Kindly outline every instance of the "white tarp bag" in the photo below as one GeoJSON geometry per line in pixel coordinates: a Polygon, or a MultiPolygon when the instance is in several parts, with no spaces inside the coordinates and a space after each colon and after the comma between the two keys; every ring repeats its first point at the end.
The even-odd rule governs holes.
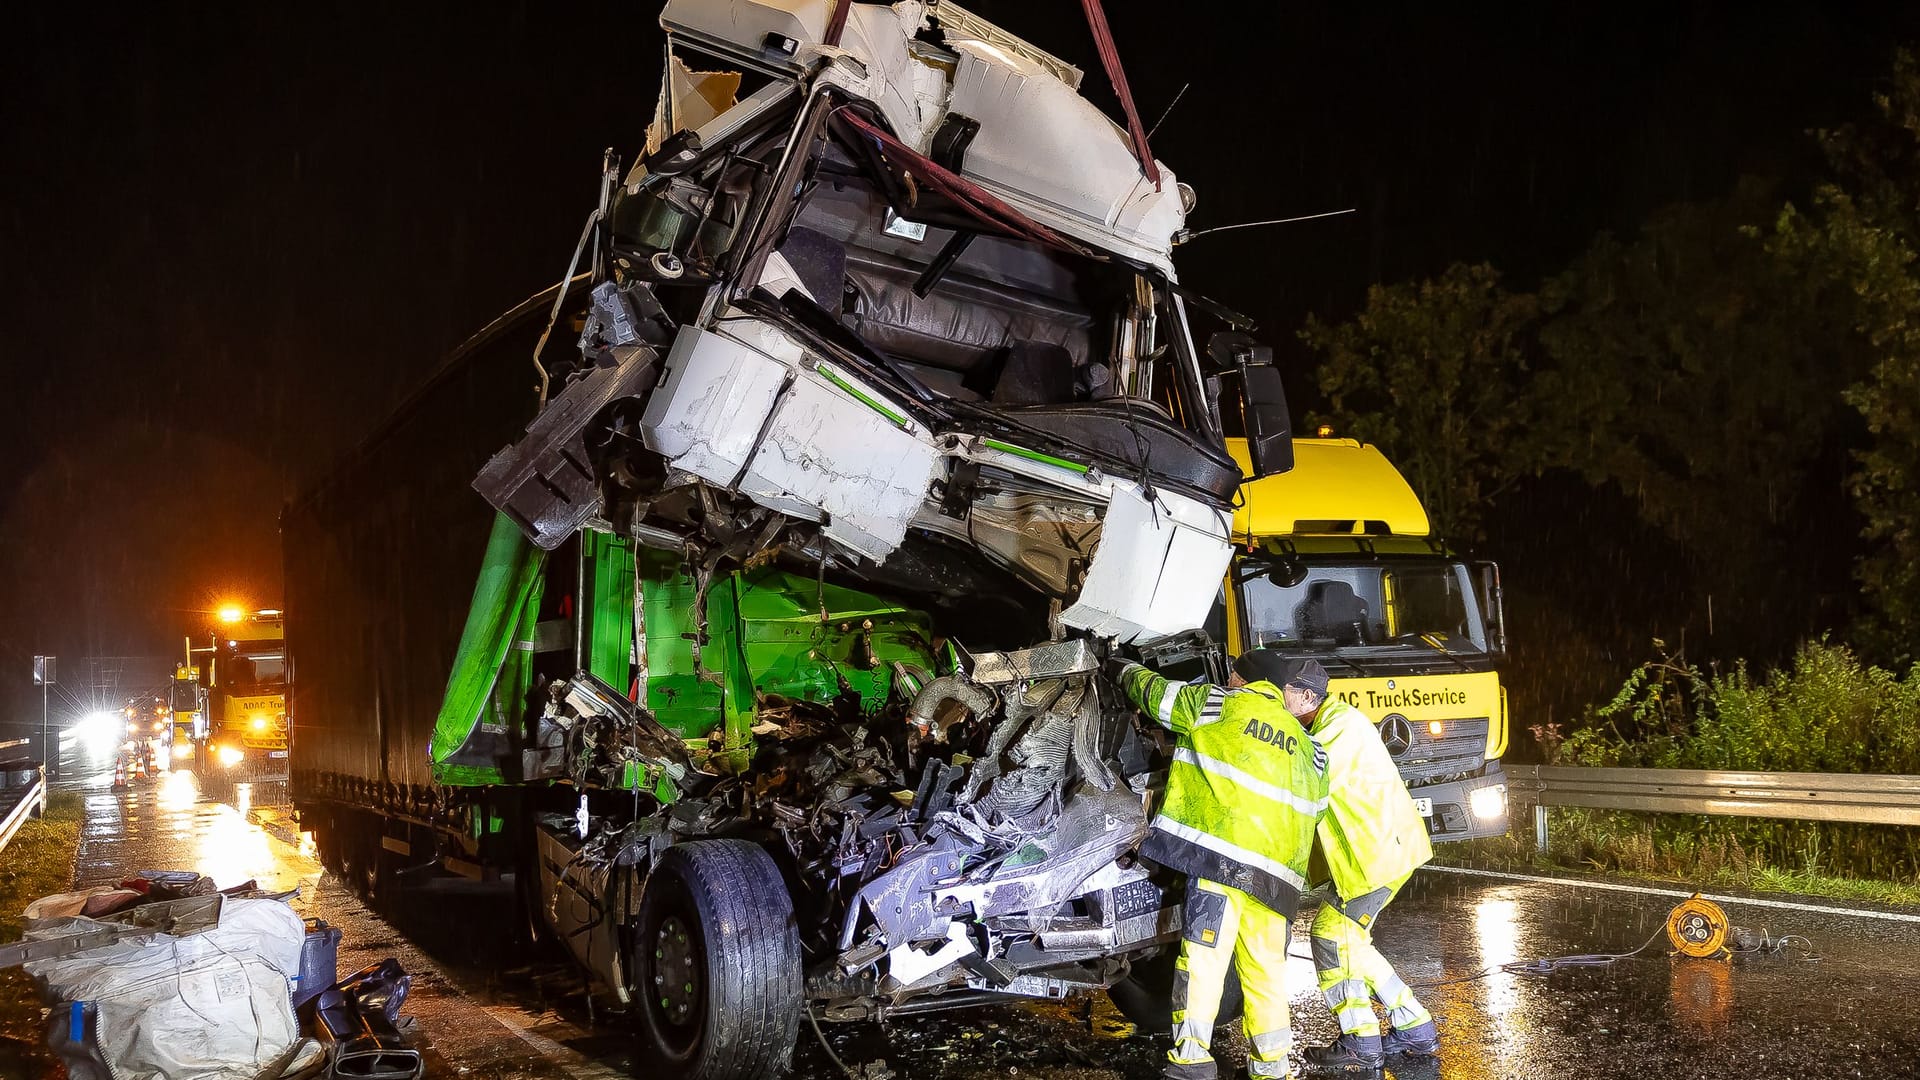
{"type": "MultiPolygon", "coordinates": [[[[188,935],[138,934],[96,949],[24,965],[50,999],[78,1004],[54,1009],[50,1042],[65,1060],[72,1080],[252,1080],[293,1046],[300,1033],[289,999],[290,983],[299,974],[305,922],[281,900],[227,899],[216,927],[188,935]],[[73,1008],[83,1009],[84,1029],[73,1025],[73,1008]]],[[[61,920],[56,929],[69,933],[92,920],[61,920]]],[[[29,929],[28,937],[41,936],[57,927],[46,924],[29,929]]]]}

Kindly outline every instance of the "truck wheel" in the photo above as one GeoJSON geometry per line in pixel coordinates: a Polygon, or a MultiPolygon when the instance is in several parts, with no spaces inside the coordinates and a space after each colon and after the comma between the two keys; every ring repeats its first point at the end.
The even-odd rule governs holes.
{"type": "Polygon", "coordinates": [[[339,877],[343,877],[342,840],[339,826],[329,817],[318,820],[314,831],[316,852],[323,868],[339,877]]]}
{"type": "Polygon", "coordinates": [[[802,1006],[801,956],[791,900],[776,864],[764,850],[744,840],[723,839],[685,843],[668,848],[644,883],[634,942],[633,974],[646,1050],[665,1074],[696,1080],[725,1080],[772,1075],[788,1067],[802,1006]]]}
{"type": "Polygon", "coordinates": [[[377,862],[380,852],[377,836],[369,825],[357,819],[357,814],[341,832],[339,839],[342,881],[354,895],[369,907],[373,906],[377,879],[377,862]]]}
{"type": "MultiPolygon", "coordinates": [[[[1108,993],[1115,1006],[1142,1032],[1155,1035],[1170,1034],[1172,1027],[1172,990],[1176,969],[1177,945],[1169,945],[1153,956],[1134,962],[1128,975],[1109,988],[1108,993]]],[[[1215,1023],[1217,1028],[1238,1020],[1243,1010],[1243,995],[1237,971],[1230,967],[1223,988],[1215,1023]]]]}

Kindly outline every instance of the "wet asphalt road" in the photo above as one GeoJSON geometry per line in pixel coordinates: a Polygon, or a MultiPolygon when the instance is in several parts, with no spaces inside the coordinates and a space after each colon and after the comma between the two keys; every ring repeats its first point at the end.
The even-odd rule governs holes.
{"type": "MultiPolygon", "coordinates": [[[[1884,918],[1745,904],[1727,906],[1735,925],[1807,937],[1821,958],[1808,961],[1797,948],[1777,957],[1719,961],[1668,959],[1663,940],[1641,958],[1538,977],[1501,972],[1502,963],[1574,953],[1630,951],[1660,931],[1674,897],[1428,870],[1384,915],[1375,938],[1439,1019],[1444,1045],[1439,1059],[1394,1063],[1388,1074],[1404,1078],[1683,1077],[1920,1077],[1920,917],[1884,918]]],[[[254,877],[267,887],[301,889],[296,907],[344,929],[340,972],[395,954],[416,978],[407,1011],[417,1019],[434,1076],[524,1078],[644,1075],[621,1017],[605,999],[589,1000],[577,976],[561,961],[512,955],[499,928],[512,914],[507,891],[450,878],[419,881],[383,900],[378,915],[321,870],[290,827],[283,783],[206,781],[184,771],[135,782],[127,793],[110,792],[105,775],[76,768],[61,785],[85,792],[88,812],[75,878],[79,885],[112,880],[141,868],[194,868],[213,875],[223,887],[254,877]]],[[[825,1032],[841,1059],[871,1080],[887,1075],[923,1080],[999,1077],[1142,1078],[1158,1075],[1165,1040],[1137,1036],[1103,998],[1057,1005],[987,1008],[878,1024],[830,1025],[825,1032]]],[[[1303,913],[1290,967],[1297,1041],[1304,1046],[1332,1039],[1333,1021],[1315,994],[1304,934],[1303,913]]],[[[841,1077],[803,1022],[794,1072],[807,1080],[841,1077]]],[[[1217,1039],[1216,1053],[1238,1067],[1245,1047],[1236,1036],[1217,1039]]]]}

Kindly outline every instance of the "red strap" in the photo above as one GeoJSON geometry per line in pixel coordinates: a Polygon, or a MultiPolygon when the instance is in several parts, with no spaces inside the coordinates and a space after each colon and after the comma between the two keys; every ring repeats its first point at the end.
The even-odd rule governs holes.
{"type": "Polygon", "coordinates": [[[1147,136],[1134,103],[1100,0],[1081,0],[1101,61],[1123,109],[1135,154],[1146,177],[1154,183],[1156,191],[1160,190],[1160,172],[1148,146],[1147,136]]]}
{"type": "Polygon", "coordinates": [[[1082,254],[1090,254],[1084,247],[1037,222],[998,198],[978,184],[949,170],[915,151],[853,110],[847,109],[838,113],[838,118],[879,142],[896,166],[910,171],[928,187],[951,199],[990,226],[1039,243],[1082,254]]]}
{"type": "Polygon", "coordinates": [[[835,47],[839,46],[852,4],[854,0],[836,0],[824,38],[824,44],[835,47]]]}

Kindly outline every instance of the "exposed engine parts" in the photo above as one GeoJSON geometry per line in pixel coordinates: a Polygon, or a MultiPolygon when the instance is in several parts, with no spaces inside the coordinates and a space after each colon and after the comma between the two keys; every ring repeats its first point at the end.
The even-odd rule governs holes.
{"type": "Polygon", "coordinates": [[[772,720],[750,775],[704,771],[652,716],[588,673],[548,686],[540,759],[584,788],[632,789],[636,769],[660,810],[635,817],[549,816],[545,842],[567,852],[549,886],[549,913],[592,895],[600,899],[577,948],[619,976],[625,951],[604,912],[628,908],[654,860],[673,843],[704,836],[770,834],[778,838],[814,889],[827,936],[810,941],[809,991],[835,1015],[858,1015],[929,993],[956,990],[1050,996],[1111,981],[1110,953],[1166,939],[1178,930],[1178,908],[1141,867],[1123,860],[1145,834],[1148,774],[1121,766],[1121,744],[1137,741],[1129,710],[1100,678],[1093,647],[1074,640],[1026,650],[977,654],[969,669],[926,680],[908,702],[897,696],[876,716],[842,721],[817,708],[790,706],[782,723],[772,720]]]}

